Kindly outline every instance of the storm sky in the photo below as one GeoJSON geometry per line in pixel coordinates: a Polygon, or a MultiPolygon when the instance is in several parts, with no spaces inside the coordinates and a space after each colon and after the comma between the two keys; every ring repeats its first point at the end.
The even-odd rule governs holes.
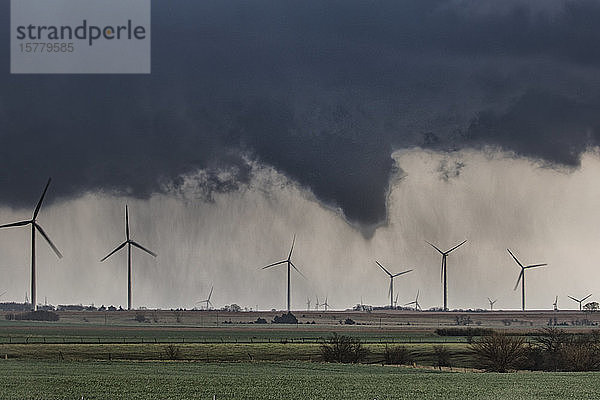
{"type": "MultiPolygon", "coordinates": [[[[294,231],[298,236],[298,263],[308,277],[295,285],[294,306],[300,307],[307,296],[326,296],[340,308],[356,303],[359,291],[370,303],[385,304],[385,281],[373,267],[376,258],[385,264],[414,267],[416,272],[398,286],[407,303],[419,287],[427,307],[439,305],[439,261],[424,239],[448,248],[467,238],[470,242],[449,259],[450,307],[484,307],[487,296],[504,298],[497,306],[518,308],[519,298],[512,290],[518,271],[505,254],[509,246],[528,262],[549,262],[550,268],[531,271],[531,306],[550,307],[555,294],[579,296],[593,290],[588,279],[575,280],[573,271],[598,277],[592,255],[599,228],[597,214],[600,130],[600,3],[593,1],[334,1],[322,2],[157,0],[152,5],[152,74],[147,76],[101,75],[10,75],[8,53],[9,1],[0,1],[1,40],[6,50],[0,54],[0,223],[30,214],[48,176],[54,180],[40,220],[66,255],[58,262],[40,246],[40,290],[56,302],[124,304],[124,258],[100,265],[97,261],[123,239],[123,204],[130,203],[137,240],[160,253],[158,262],[136,253],[135,306],[189,307],[193,297],[203,298],[213,282],[218,305],[234,302],[265,308],[284,306],[283,271],[260,272],[259,266],[285,257],[294,231]]],[[[25,232],[0,231],[0,269],[7,278],[7,298],[21,299],[28,288],[28,240],[25,232]]]]}

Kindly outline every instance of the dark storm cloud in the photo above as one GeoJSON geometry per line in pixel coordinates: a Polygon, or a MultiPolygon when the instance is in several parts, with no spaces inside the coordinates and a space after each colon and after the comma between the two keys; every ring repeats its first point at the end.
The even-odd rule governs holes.
{"type": "MultiPolygon", "coordinates": [[[[205,167],[209,176],[201,181],[207,199],[213,191],[229,191],[250,179],[249,158],[268,163],[313,191],[324,204],[341,207],[349,220],[369,227],[386,219],[386,194],[394,165],[390,155],[396,149],[417,146],[444,150],[489,144],[552,163],[577,165],[581,151],[598,143],[600,32],[595,25],[600,19],[600,3],[589,1],[568,2],[484,1],[339,1],[315,2],[174,0],[153,2],[152,76],[10,76],[5,51],[0,79],[0,193],[4,204],[28,205],[34,201],[47,174],[56,177],[55,192],[62,196],[73,196],[88,190],[123,192],[142,198],[160,190],[165,182],[178,184],[180,175],[205,167]],[[221,181],[218,172],[228,170],[231,178],[221,181]]],[[[0,5],[0,25],[9,26],[8,0],[0,5]]],[[[2,35],[6,49],[9,35],[6,30],[2,35]]]]}

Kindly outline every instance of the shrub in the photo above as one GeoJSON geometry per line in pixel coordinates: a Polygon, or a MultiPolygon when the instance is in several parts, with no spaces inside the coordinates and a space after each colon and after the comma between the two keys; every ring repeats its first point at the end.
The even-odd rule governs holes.
{"type": "Polygon", "coordinates": [[[321,348],[320,348],[323,360],[327,362],[352,363],[358,363],[364,361],[368,354],[368,350],[362,346],[360,339],[334,333],[321,345],[321,348]]]}
{"type": "Polygon", "coordinates": [[[135,320],[136,321],[141,323],[146,321],[147,320],[144,312],[136,312],[136,314],[134,318],[135,320]]]}
{"type": "Polygon", "coordinates": [[[441,370],[441,367],[451,367],[451,355],[449,351],[445,346],[441,345],[433,346],[433,349],[437,367],[441,370]]]}
{"type": "Polygon", "coordinates": [[[272,322],[272,323],[279,324],[297,324],[298,322],[297,318],[290,312],[284,314],[283,313],[281,317],[277,316],[275,316],[272,322]]]}
{"type": "Polygon", "coordinates": [[[171,344],[171,345],[166,346],[164,351],[165,353],[165,357],[169,360],[177,360],[181,358],[181,356],[180,349],[176,346],[171,344]]]}
{"type": "Polygon", "coordinates": [[[263,318],[260,317],[259,316],[255,322],[255,324],[267,324],[267,320],[263,318]]]}
{"type": "Polygon", "coordinates": [[[525,363],[527,354],[524,338],[517,336],[510,336],[504,333],[496,332],[492,334],[483,336],[478,340],[474,341],[470,346],[476,357],[481,367],[488,371],[501,372],[506,372],[511,369],[517,369],[525,363]]]}
{"type": "Polygon", "coordinates": [[[356,322],[350,318],[347,318],[344,322],[344,324],[348,325],[352,325],[356,324],[356,322]]]}
{"type": "Polygon", "coordinates": [[[404,346],[387,347],[387,344],[384,353],[384,359],[386,364],[401,365],[411,364],[414,359],[412,352],[404,346]]]}
{"type": "Polygon", "coordinates": [[[600,338],[596,332],[592,334],[580,335],[571,335],[562,345],[559,352],[559,359],[563,370],[570,371],[592,371],[600,369],[600,338]]]}

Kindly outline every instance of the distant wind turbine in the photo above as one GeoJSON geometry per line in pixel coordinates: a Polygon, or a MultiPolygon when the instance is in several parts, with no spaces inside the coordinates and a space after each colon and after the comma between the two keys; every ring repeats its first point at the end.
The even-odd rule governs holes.
{"type": "Polygon", "coordinates": [[[444,307],[443,306],[444,311],[448,311],[447,302],[447,256],[453,251],[468,241],[464,239],[464,241],[450,249],[444,252],[437,247],[431,243],[426,241],[426,242],[435,249],[442,255],[441,270],[441,277],[443,280],[443,285],[444,307]]]}
{"type": "Polygon", "coordinates": [[[145,248],[130,238],[130,234],[128,212],[128,207],[126,204],[126,241],[121,244],[106,256],[100,260],[100,263],[104,261],[114,254],[127,245],[128,263],[128,310],[131,310],[132,306],[132,278],[131,255],[131,250],[132,246],[136,247],[153,256],[153,257],[157,257],[157,254],[145,248]]]}
{"type": "Polygon", "coordinates": [[[287,309],[288,313],[290,312],[291,294],[291,279],[290,281],[291,270],[292,266],[302,277],[306,278],[296,267],[291,260],[291,258],[295,242],[295,236],[294,234],[292,245],[287,259],[262,267],[263,270],[279,265],[283,264],[287,264],[287,309]]]}
{"type": "Polygon", "coordinates": [[[553,304],[554,311],[558,311],[558,296],[555,297],[555,302],[553,304]]]}
{"type": "Polygon", "coordinates": [[[40,233],[58,257],[62,259],[62,255],[57,248],[52,242],[41,226],[36,221],[39,212],[43,201],[51,181],[51,178],[49,178],[42,194],[34,210],[32,219],[4,225],[1,225],[0,228],[16,227],[21,226],[31,225],[31,248],[32,246],[31,255],[31,302],[33,310],[37,310],[37,302],[36,297],[37,293],[36,282],[36,249],[35,245],[36,231],[40,233]]]}
{"type": "Polygon", "coordinates": [[[582,303],[591,296],[593,295],[591,294],[589,294],[589,295],[580,300],[575,298],[571,296],[567,296],[571,299],[578,303],[579,303],[579,311],[582,311],[582,303]]]}
{"type": "Polygon", "coordinates": [[[497,299],[496,299],[492,301],[488,296],[487,300],[488,299],[490,306],[490,311],[493,311],[493,307],[494,305],[497,301],[497,299]]]}
{"type": "Polygon", "coordinates": [[[520,267],[521,271],[519,275],[515,286],[513,290],[516,290],[520,281],[522,288],[522,310],[525,311],[525,271],[528,269],[543,266],[549,265],[545,263],[540,264],[536,264],[525,266],[523,265],[509,249],[506,249],[515,261],[520,267]]]}
{"type": "Polygon", "coordinates": [[[375,261],[378,266],[389,276],[390,280],[389,290],[390,300],[390,309],[394,309],[393,286],[393,281],[395,277],[408,273],[414,270],[410,269],[399,273],[393,274],[388,271],[384,266],[377,261],[375,261]]]}
{"type": "Polygon", "coordinates": [[[327,296],[325,299],[325,302],[321,305],[324,306],[324,311],[327,311],[329,306],[327,296]]]}
{"type": "Polygon", "coordinates": [[[322,305],[319,302],[318,296],[316,296],[316,299],[315,308],[318,312],[320,306],[322,305]]]}
{"type": "Polygon", "coordinates": [[[200,303],[204,303],[205,305],[205,309],[208,310],[209,310],[209,308],[213,306],[212,302],[210,300],[213,292],[214,286],[212,286],[208,297],[206,300],[198,301],[197,304],[200,303]]]}
{"type": "Polygon", "coordinates": [[[307,311],[310,311],[311,301],[309,297],[307,297],[307,311]]]}
{"type": "Polygon", "coordinates": [[[420,303],[419,305],[418,299],[419,295],[419,291],[418,289],[416,296],[415,301],[410,302],[405,304],[405,306],[414,305],[415,307],[415,311],[420,310],[421,310],[420,303]]]}

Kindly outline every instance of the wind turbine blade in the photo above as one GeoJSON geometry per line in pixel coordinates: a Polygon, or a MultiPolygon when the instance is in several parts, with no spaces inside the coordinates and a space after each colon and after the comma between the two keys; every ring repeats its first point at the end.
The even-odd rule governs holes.
{"type": "Polygon", "coordinates": [[[392,276],[395,277],[411,272],[412,271],[414,271],[412,269],[410,270],[404,271],[396,274],[392,276]]]}
{"type": "Polygon", "coordinates": [[[375,261],[378,266],[383,270],[391,277],[393,276],[386,268],[377,261],[375,261]]]}
{"type": "Polygon", "coordinates": [[[295,238],[296,236],[294,233],[292,245],[288,256],[288,260],[290,260],[292,255],[293,250],[295,242],[295,238]]]}
{"type": "Polygon", "coordinates": [[[118,251],[125,246],[128,242],[124,242],[116,248],[106,256],[99,261],[102,262],[118,251]]]}
{"type": "Polygon", "coordinates": [[[211,297],[213,292],[214,286],[212,286],[207,300],[210,301],[211,297]]]}
{"type": "Polygon", "coordinates": [[[521,271],[519,275],[518,279],[515,286],[513,290],[516,290],[522,278],[524,273],[522,268],[521,271]]]}
{"type": "Polygon", "coordinates": [[[489,297],[487,298],[490,303],[492,303],[492,301],[489,297]]]}
{"type": "Polygon", "coordinates": [[[308,280],[305,275],[301,272],[300,271],[290,260],[289,262],[294,269],[304,278],[308,280]]]}
{"type": "Polygon", "coordinates": [[[467,242],[467,240],[464,240],[464,241],[454,247],[449,250],[446,251],[446,254],[449,254],[450,253],[467,242]]]}
{"type": "Polygon", "coordinates": [[[416,301],[418,301],[419,294],[419,290],[418,289],[416,297],[416,301]]]}
{"type": "Polygon", "coordinates": [[[507,250],[513,258],[521,268],[525,268],[524,267],[521,263],[512,252],[508,249],[507,250]]]}
{"type": "Polygon", "coordinates": [[[417,304],[415,303],[417,302],[414,301],[404,304],[404,306],[412,305],[413,304],[417,304]]]}
{"type": "Polygon", "coordinates": [[[49,178],[42,194],[36,206],[32,219],[35,220],[38,214],[42,204],[44,198],[48,188],[51,181],[51,178],[49,178]]]}
{"type": "Polygon", "coordinates": [[[437,247],[431,243],[427,241],[424,241],[427,243],[435,249],[441,254],[443,255],[444,253],[437,247]]]}
{"type": "Polygon", "coordinates": [[[146,252],[154,257],[157,257],[157,254],[145,248],[139,244],[133,241],[130,241],[131,244],[136,247],[146,252]]]}
{"type": "Polygon", "coordinates": [[[128,211],[128,205],[126,205],[126,237],[128,241],[130,238],[129,224],[128,211]]]}
{"type": "Polygon", "coordinates": [[[591,294],[589,294],[589,295],[585,297],[581,300],[582,302],[589,298],[589,297],[593,295],[591,294]]]}
{"type": "Polygon", "coordinates": [[[4,228],[22,226],[27,225],[31,223],[33,221],[22,221],[18,222],[8,224],[2,225],[1,224],[0,228],[4,228]]]}
{"type": "Polygon", "coordinates": [[[59,258],[63,258],[62,254],[60,252],[57,248],[52,242],[48,236],[40,225],[34,222],[35,227],[48,243],[52,249],[56,254],[59,258]]]}
{"type": "Polygon", "coordinates": [[[289,261],[287,260],[282,260],[284,261],[280,261],[263,267],[260,269],[265,269],[282,264],[286,263],[289,261]]]}
{"type": "Polygon", "coordinates": [[[4,291],[4,292],[0,294],[0,297],[4,296],[7,292],[8,291],[4,291]]]}
{"type": "Polygon", "coordinates": [[[581,301],[569,295],[568,297],[573,300],[577,302],[581,301]]]}
{"type": "Polygon", "coordinates": [[[543,263],[541,264],[539,264],[529,265],[523,268],[531,268],[543,266],[547,266],[549,264],[543,263]]]}

